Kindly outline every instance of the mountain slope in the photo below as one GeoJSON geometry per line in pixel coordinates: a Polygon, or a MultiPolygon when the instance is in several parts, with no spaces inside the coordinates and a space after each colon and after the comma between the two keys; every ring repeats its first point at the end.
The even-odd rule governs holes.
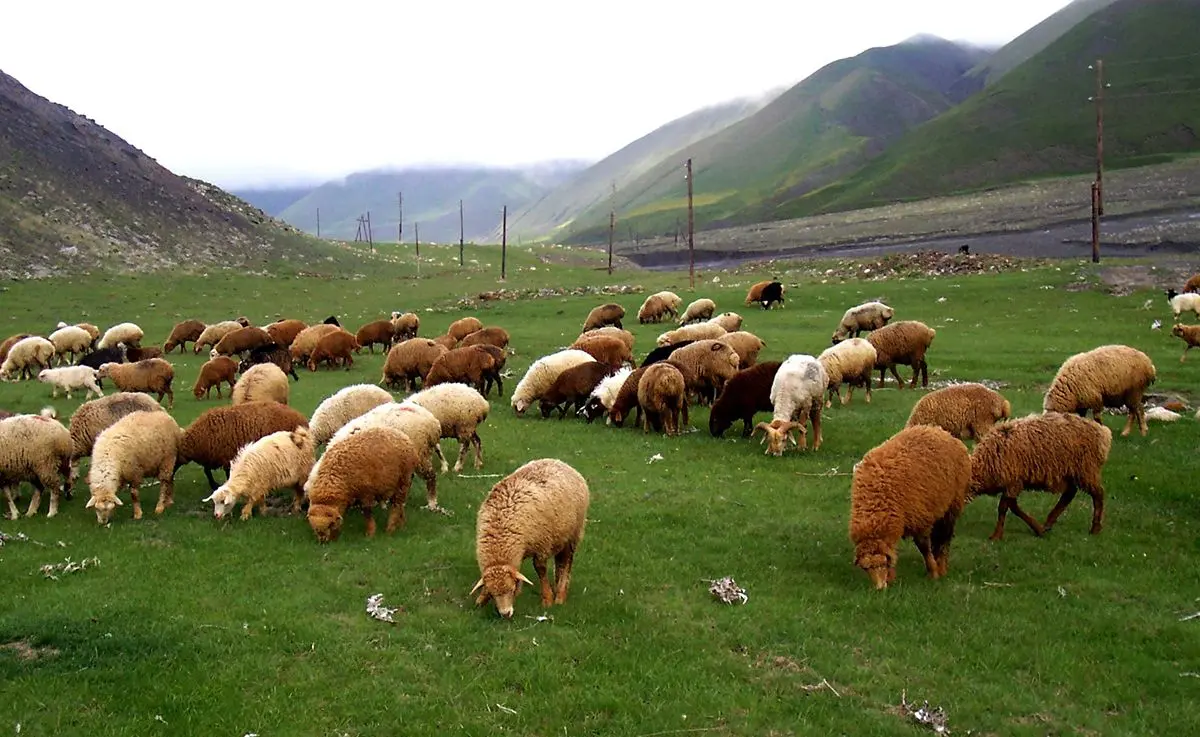
{"type": "Polygon", "coordinates": [[[1086,18],[1061,38],[979,94],[896,142],[886,153],[837,184],[781,204],[772,214],[777,218],[862,207],[898,199],[912,199],[1016,181],[1030,177],[1085,172],[1094,166],[1095,112],[1088,96],[1094,94],[1094,75],[1086,67],[1094,59],[1103,58],[1111,86],[1106,92],[1105,158],[1108,166],[1134,165],[1177,153],[1200,152],[1200,79],[1186,62],[1195,62],[1194,30],[1200,27],[1200,4],[1192,0],[1120,0],[1086,18]]]}

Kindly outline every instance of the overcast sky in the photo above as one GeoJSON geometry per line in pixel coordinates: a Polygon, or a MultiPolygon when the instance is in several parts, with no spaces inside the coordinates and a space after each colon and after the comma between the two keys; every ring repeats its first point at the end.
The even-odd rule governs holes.
{"type": "Polygon", "coordinates": [[[355,2],[283,2],[210,0],[206,2],[13,2],[4,3],[0,68],[37,93],[94,119],[174,171],[230,187],[334,178],[363,169],[426,163],[518,164],[553,159],[599,159],[672,119],[707,105],[796,83],[826,63],[921,33],[999,46],[1067,4],[1067,0],[1017,0],[983,3],[960,0],[890,0],[697,2],[693,0],[611,0],[589,3],[568,0],[355,2]]]}

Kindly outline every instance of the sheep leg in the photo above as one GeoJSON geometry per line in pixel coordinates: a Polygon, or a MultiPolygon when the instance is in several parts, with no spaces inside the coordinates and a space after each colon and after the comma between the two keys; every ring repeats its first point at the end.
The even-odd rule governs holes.
{"type": "Polygon", "coordinates": [[[204,466],[204,473],[210,486],[210,491],[216,491],[219,487],[219,485],[213,476],[212,469],[204,466]]]}
{"type": "Polygon", "coordinates": [[[1148,428],[1142,394],[1139,391],[1132,406],[1136,415],[1139,425],[1140,433],[1144,438],[1148,433],[1148,428]]]}
{"type": "Polygon", "coordinates": [[[989,540],[994,541],[998,541],[1002,539],[1004,534],[1004,524],[1010,505],[1010,498],[1006,495],[1002,495],[999,501],[998,508],[997,524],[989,540]]]}
{"type": "Polygon", "coordinates": [[[464,464],[464,461],[470,450],[471,442],[471,436],[463,434],[457,437],[460,445],[460,451],[453,470],[456,473],[460,473],[464,464]]]}
{"type": "Polygon", "coordinates": [[[913,541],[921,554],[923,556],[929,578],[934,579],[939,578],[939,565],[935,557],[932,552],[930,537],[928,534],[913,535],[913,541]]]}
{"type": "Polygon", "coordinates": [[[571,545],[555,555],[555,604],[566,604],[568,591],[575,547],[571,545]]]}
{"type": "Polygon", "coordinates": [[[31,500],[26,512],[25,516],[30,517],[35,516],[40,505],[41,494],[44,488],[40,480],[36,479],[32,483],[34,490],[31,500]]]}
{"type": "Polygon", "coordinates": [[[405,507],[408,495],[411,488],[412,478],[410,474],[403,474],[398,487],[389,500],[389,512],[387,524],[385,531],[389,534],[393,533],[398,527],[404,527],[406,523],[405,507]]]}
{"type": "Polygon", "coordinates": [[[4,490],[9,510],[8,519],[13,520],[18,519],[20,515],[15,503],[14,495],[15,485],[9,485],[4,487],[4,490]]]}
{"type": "Polygon", "coordinates": [[[140,503],[139,490],[142,480],[139,476],[130,482],[130,491],[133,509],[133,520],[142,520],[142,511],[140,503]]]}
{"type": "Polygon", "coordinates": [[[1092,523],[1089,533],[1094,535],[1100,533],[1103,525],[1104,509],[1104,492],[1103,487],[1098,484],[1093,485],[1084,483],[1084,491],[1091,496],[1093,504],[1093,514],[1092,523]]]}
{"type": "Polygon", "coordinates": [[[821,411],[819,401],[811,416],[814,437],[813,448],[814,451],[818,450],[822,442],[821,423],[821,411]]]}
{"type": "Polygon", "coordinates": [[[1077,494],[1077,486],[1071,482],[1065,492],[1060,495],[1058,500],[1047,517],[1042,529],[1046,532],[1050,531],[1060,516],[1077,494]]]}
{"type": "Polygon", "coordinates": [[[161,515],[168,507],[173,506],[173,469],[169,466],[160,469],[159,478],[160,485],[159,496],[155,510],[155,515],[161,515]]]}
{"type": "Polygon", "coordinates": [[[434,450],[441,463],[440,473],[446,473],[449,467],[440,445],[440,441],[434,445],[434,450]]]}
{"type": "Polygon", "coordinates": [[[472,441],[475,445],[476,450],[475,455],[475,467],[477,471],[483,467],[482,447],[482,442],[480,437],[477,432],[473,432],[471,438],[472,441]]]}
{"type": "Polygon", "coordinates": [[[935,522],[931,532],[931,540],[932,552],[938,567],[938,577],[945,576],[948,568],[948,559],[950,543],[954,533],[954,529],[957,518],[957,514],[950,512],[935,522]]]}
{"type": "Polygon", "coordinates": [[[1045,530],[1038,521],[1033,518],[1020,508],[1017,502],[1015,493],[1009,500],[1009,508],[1021,519],[1027,524],[1035,535],[1039,537],[1043,536],[1045,530]]]}
{"type": "Polygon", "coordinates": [[[376,523],[373,514],[373,503],[367,503],[365,502],[361,504],[361,509],[364,516],[365,526],[365,533],[367,537],[374,537],[376,530],[376,523]]]}
{"type": "Polygon", "coordinates": [[[427,501],[426,508],[430,510],[438,510],[437,491],[436,485],[437,479],[437,474],[435,473],[431,459],[425,458],[417,471],[423,480],[426,487],[427,495],[427,501]]]}
{"type": "Polygon", "coordinates": [[[554,595],[549,581],[547,567],[548,562],[547,558],[535,555],[533,559],[533,564],[539,579],[540,592],[541,596],[541,603],[543,607],[547,607],[551,606],[554,600],[554,595]]]}
{"type": "Polygon", "coordinates": [[[291,510],[292,515],[300,513],[304,496],[303,481],[299,481],[293,486],[294,494],[294,498],[291,510]]]}

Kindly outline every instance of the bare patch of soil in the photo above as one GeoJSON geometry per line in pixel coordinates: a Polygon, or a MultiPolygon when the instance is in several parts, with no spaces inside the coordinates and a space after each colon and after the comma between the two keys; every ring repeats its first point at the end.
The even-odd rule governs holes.
{"type": "Polygon", "coordinates": [[[10,651],[20,660],[28,662],[50,657],[56,656],[61,652],[54,648],[47,646],[37,647],[25,640],[19,640],[7,643],[0,644],[0,650],[10,651]]]}

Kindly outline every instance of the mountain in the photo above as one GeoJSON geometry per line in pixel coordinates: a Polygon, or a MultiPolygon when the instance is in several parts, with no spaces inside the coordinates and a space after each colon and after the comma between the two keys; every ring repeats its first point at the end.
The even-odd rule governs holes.
{"type": "Polygon", "coordinates": [[[369,212],[373,239],[394,241],[398,235],[399,195],[403,194],[404,240],[411,243],[418,225],[421,241],[457,242],[460,236],[459,201],[463,202],[463,217],[466,240],[482,240],[500,224],[504,205],[508,206],[510,215],[575,175],[586,166],[583,162],[565,161],[543,163],[521,168],[457,167],[429,167],[361,172],[350,175],[343,180],[320,185],[281,211],[280,218],[307,232],[316,233],[318,209],[320,213],[320,232],[322,236],[354,239],[358,230],[358,218],[369,212]]]}
{"type": "Polygon", "coordinates": [[[245,188],[238,188],[230,191],[234,195],[274,217],[278,216],[291,205],[305,197],[314,189],[315,185],[273,188],[269,187],[245,188]]]}
{"type": "MultiPolygon", "coordinates": [[[[509,232],[517,236],[530,239],[553,234],[570,223],[574,215],[608,204],[614,185],[619,191],[652,167],[686,146],[715,133],[759,110],[777,93],[773,93],[752,99],[741,99],[701,109],[665,124],[591,166],[510,217],[509,232]]],[[[500,234],[497,228],[491,235],[492,240],[499,240],[500,234]]]]}
{"type": "MultiPolygon", "coordinates": [[[[695,211],[698,227],[743,222],[771,216],[767,203],[808,192],[847,176],[908,131],[950,109],[972,91],[957,85],[961,77],[983,59],[988,52],[925,35],[893,46],[872,49],[825,66],[748,117],[676,152],[618,191],[615,205],[623,226],[638,232],[671,232],[686,213],[686,185],[683,174],[684,159],[691,158],[694,164],[695,211]]],[[[581,214],[570,229],[572,241],[601,240],[607,228],[608,207],[606,202],[581,214]]]]}
{"type": "Polygon", "coordinates": [[[1095,107],[1088,97],[1095,94],[1095,74],[1087,66],[1102,57],[1110,87],[1105,90],[1105,163],[1109,168],[1150,163],[1182,153],[1200,153],[1200,78],[1190,71],[1195,61],[1195,30],[1200,27],[1200,3],[1193,0],[1118,0],[1090,15],[1043,50],[964,103],[909,133],[877,158],[836,184],[778,204],[770,216],[777,218],[848,209],[999,185],[1029,178],[1086,172],[1095,166],[1095,107]]]}
{"type": "Polygon", "coordinates": [[[6,73],[0,72],[0,275],[19,279],[99,270],[142,271],[223,265],[254,266],[285,259],[301,262],[324,254],[324,247],[299,235],[257,209],[204,182],[179,177],[95,122],[32,92],[6,73]]]}

